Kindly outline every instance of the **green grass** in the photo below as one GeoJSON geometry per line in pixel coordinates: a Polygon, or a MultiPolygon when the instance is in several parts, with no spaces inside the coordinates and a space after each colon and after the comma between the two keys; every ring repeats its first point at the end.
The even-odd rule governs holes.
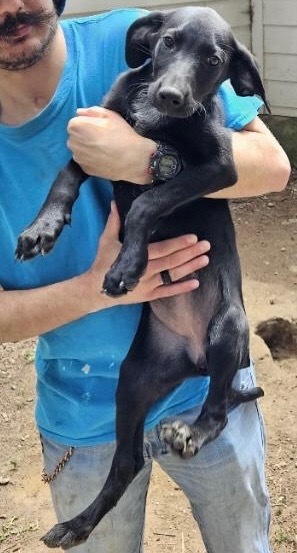
{"type": "Polygon", "coordinates": [[[4,542],[8,539],[13,536],[19,536],[24,534],[24,533],[37,531],[39,527],[38,522],[28,524],[28,526],[19,526],[17,517],[13,516],[10,520],[5,522],[0,529],[0,543],[4,542]]]}

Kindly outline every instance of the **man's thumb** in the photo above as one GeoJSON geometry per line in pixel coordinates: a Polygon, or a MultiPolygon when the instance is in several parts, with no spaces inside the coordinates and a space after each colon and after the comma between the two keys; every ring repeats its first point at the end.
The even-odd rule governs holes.
{"type": "Polygon", "coordinates": [[[111,204],[111,210],[102,236],[116,239],[117,240],[119,239],[120,223],[120,219],[116,205],[114,201],[112,201],[111,204]]]}

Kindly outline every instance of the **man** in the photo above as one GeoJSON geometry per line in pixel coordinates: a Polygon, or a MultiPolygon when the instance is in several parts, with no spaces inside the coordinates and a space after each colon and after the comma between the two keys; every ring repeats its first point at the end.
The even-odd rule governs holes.
{"type": "MultiPolygon", "coordinates": [[[[3,288],[0,306],[0,341],[12,341],[40,335],[36,356],[37,378],[37,424],[42,436],[46,477],[50,481],[54,505],[59,520],[69,519],[88,505],[105,481],[114,450],[114,397],[120,364],[128,350],[136,330],[143,301],[187,292],[199,285],[196,280],[176,281],[207,264],[208,243],[193,236],[185,236],[149,246],[149,267],[136,289],[123,298],[112,299],[100,294],[103,277],[119,250],[119,220],[114,206],[106,224],[111,202],[111,186],[105,179],[123,179],[140,184],[147,184],[149,159],[156,149],[154,142],[139,136],[117,114],[95,107],[76,112],[78,107],[96,106],[125,66],[123,56],[126,29],[142,12],[138,10],[121,10],[77,21],[57,23],[65,2],[57,0],[0,0],[0,167],[1,251],[0,282],[3,288]],[[72,153],[87,173],[99,177],[87,179],[74,208],[72,226],[64,230],[51,254],[22,264],[14,262],[14,251],[18,235],[36,215],[56,175],[69,159],[72,153]],[[159,273],[169,269],[173,284],[164,286],[159,273]],[[68,120],[69,140],[66,148],[68,120]]],[[[264,477],[264,442],[262,419],[254,402],[231,410],[228,425],[218,439],[203,448],[197,457],[185,462],[173,455],[159,437],[159,421],[165,417],[182,413],[184,420],[195,419],[207,392],[208,380],[188,380],[171,395],[157,404],[148,416],[145,443],[145,466],[112,512],[106,516],[85,544],[76,548],[79,553],[137,553],[141,550],[146,494],[153,456],[182,489],[190,501],[208,553],[268,553],[269,504],[264,477]]],[[[219,92],[224,105],[227,124],[233,131],[233,149],[239,177],[237,184],[212,196],[226,198],[252,196],[282,189],[288,180],[290,164],[280,146],[257,116],[258,101],[253,98],[238,98],[227,82],[219,92]]],[[[249,367],[237,372],[236,386],[252,386],[253,370],[249,367]]]]}

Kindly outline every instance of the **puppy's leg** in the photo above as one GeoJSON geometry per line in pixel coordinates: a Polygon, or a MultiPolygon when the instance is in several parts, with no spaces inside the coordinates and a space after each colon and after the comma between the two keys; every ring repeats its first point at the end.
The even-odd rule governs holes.
{"type": "MultiPolygon", "coordinates": [[[[232,157],[227,163],[229,151],[226,144],[225,158],[218,156],[198,167],[183,170],[178,176],[145,192],[135,199],[126,217],[124,239],[122,248],[117,258],[105,276],[103,287],[104,293],[115,297],[126,293],[135,287],[146,268],[148,259],[147,248],[152,232],[156,229],[161,218],[173,212],[179,207],[211,192],[230,186],[236,182],[237,177],[232,157]]],[[[229,135],[225,140],[229,145],[229,135]]]]}
{"type": "Polygon", "coordinates": [[[210,378],[209,392],[200,415],[192,425],[185,424],[181,420],[177,420],[170,424],[164,425],[162,433],[165,440],[170,444],[172,448],[184,458],[189,458],[196,454],[203,445],[216,438],[227,424],[227,409],[230,404],[239,404],[243,402],[253,401],[263,395],[263,389],[255,387],[245,391],[231,389],[233,377],[238,369],[247,363],[248,355],[248,326],[242,306],[230,306],[220,310],[216,318],[212,323],[209,336],[209,346],[207,355],[210,378]]]}
{"type": "Polygon", "coordinates": [[[41,253],[43,255],[49,252],[53,247],[65,224],[70,224],[71,218],[72,207],[78,196],[81,184],[86,180],[87,176],[72,159],[67,166],[58,175],[51,189],[45,202],[36,218],[26,230],[19,236],[15,254],[17,259],[24,260],[32,259],[37,255],[41,253]]]}
{"type": "Polygon", "coordinates": [[[105,515],[110,510],[114,507],[127,488],[130,483],[141,469],[144,463],[143,452],[143,437],[144,417],[138,424],[134,434],[131,427],[131,433],[125,432],[126,442],[119,441],[106,482],[100,493],[92,503],[82,512],[72,519],[63,523],[56,524],[49,532],[41,538],[45,545],[51,548],[61,547],[66,550],[85,542],[95,527],[105,515]]]}
{"type": "MultiPolygon", "coordinates": [[[[137,402],[132,395],[123,397],[119,386],[117,409],[117,446],[108,477],[101,491],[90,505],[82,512],[72,519],[55,525],[46,535],[42,537],[42,541],[50,548],[61,547],[66,550],[85,542],[90,534],[106,513],[113,508],[124,493],[130,483],[141,469],[144,463],[143,452],[143,433],[145,416],[143,412],[145,405],[137,402]]],[[[141,394],[139,393],[138,398],[141,402],[141,394]]]]}
{"type": "Polygon", "coordinates": [[[144,462],[143,453],[143,430],[145,417],[149,409],[159,398],[164,396],[178,385],[187,376],[193,376],[196,372],[196,367],[182,351],[182,343],[177,345],[173,338],[173,333],[156,320],[151,328],[146,324],[150,315],[149,307],[145,305],[144,314],[134,341],[129,353],[121,368],[116,400],[117,400],[117,446],[110,471],[104,487],[90,506],[71,520],[55,525],[42,539],[48,547],[60,547],[68,549],[86,541],[91,532],[109,510],[114,507],[129,485],[143,466],[144,462]]]}

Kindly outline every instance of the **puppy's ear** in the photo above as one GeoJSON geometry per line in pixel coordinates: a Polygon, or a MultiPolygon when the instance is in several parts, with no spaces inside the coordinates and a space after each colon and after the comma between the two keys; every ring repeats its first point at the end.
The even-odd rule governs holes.
{"type": "Polygon", "coordinates": [[[248,49],[237,41],[235,41],[233,57],[230,63],[230,77],[231,83],[236,93],[240,96],[250,96],[257,95],[261,97],[269,113],[270,113],[270,108],[266,98],[265,92],[256,61],[253,55],[248,50],[248,49]]]}
{"type": "Polygon", "coordinates": [[[158,31],[162,25],[165,16],[164,12],[155,11],[146,16],[135,21],[128,29],[126,41],[126,60],[129,67],[134,68],[141,66],[147,59],[151,57],[151,47],[157,37],[158,31]]]}

